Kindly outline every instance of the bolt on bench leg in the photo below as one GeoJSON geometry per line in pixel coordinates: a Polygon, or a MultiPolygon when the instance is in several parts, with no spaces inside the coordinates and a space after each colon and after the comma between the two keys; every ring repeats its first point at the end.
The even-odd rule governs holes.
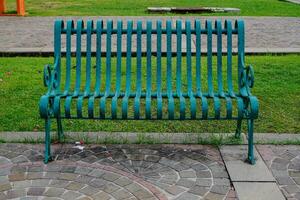
{"type": "Polygon", "coordinates": [[[253,119],[249,119],[248,122],[248,157],[247,161],[251,164],[255,164],[254,150],[253,133],[254,120],[253,119]]]}
{"type": "Polygon", "coordinates": [[[50,132],[51,126],[51,122],[49,118],[47,119],[45,119],[45,148],[44,159],[44,163],[47,164],[51,159],[51,148],[50,150],[51,138],[50,132]]]}

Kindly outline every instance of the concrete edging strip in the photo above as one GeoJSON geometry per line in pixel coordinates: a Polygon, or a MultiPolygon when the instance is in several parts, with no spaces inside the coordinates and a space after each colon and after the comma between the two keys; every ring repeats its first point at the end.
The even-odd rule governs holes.
{"type": "MultiPolygon", "coordinates": [[[[144,142],[159,143],[173,143],[180,144],[184,143],[186,144],[190,143],[191,144],[206,143],[213,142],[217,140],[224,140],[228,143],[232,142],[232,138],[234,138],[234,133],[152,133],[124,132],[65,132],[66,137],[68,142],[72,142],[80,140],[87,140],[91,143],[102,143],[110,141],[114,143],[140,143],[144,142]]],[[[300,144],[300,139],[298,134],[290,134],[284,133],[280,134],[270,133],[255,133],[254,137],[255,142],[261,144],[276,144],[294,142],[292,143],[299,142],[300,144]]],[[[29,142],[44,141],[44,132],[15,132],[0,132],[0,139],[7,142],[29,142]]],[[[247,138],[245,134],[242,134],[242,140],[238,143],[247,144],[247,138]]],[[[52,136],[55,137],[56,133],[52,131],[52,136]]]]}

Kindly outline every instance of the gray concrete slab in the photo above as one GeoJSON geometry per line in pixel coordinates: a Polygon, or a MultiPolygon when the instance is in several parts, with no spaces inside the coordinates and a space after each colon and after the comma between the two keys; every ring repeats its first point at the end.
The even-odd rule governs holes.
{"type": "Polygon", "coordinates": [[[247,145],[236,145],[232,146],[226,145],[220,148],[221,153],[222,155],[229,174],[233,182],[275,182],[275,180],[272,174],[267,167],[261,157],[255,149],[256,164],[255,165],[251,165],[245,162],[247,154],[247,145]]]}
{"type": "Polygon", "coordinates": [[[276,183],[271,183],[251,182],[234,182],[233,184],[236,190],[238,197],[239,200],[283,200],[285,199],[283,195],[280,191],[276,183]]]}
{"type": "MultiPolygon", "coordinates": [[[[23,18],[15,17],[0,17],[0,53],[14,53],[12,52],[25,53],[34,50],[37,54],[44,53],[48,53],[48,50],[53,50],[53,24],[56,19],[60,18],[66,20],[71,19],[76,20],[81,18],[85,20],[90,19],[96,20],[100,18],[104,20],[111,19],[115,22],[119,19],[126,21],[131,19],[134,21],[140,20],[144,21],[161,19],[164,25],[166,20],[172,20],[174,26],[177,19],[187,20],[188,19],[192,21],[196,19],[201,19],[204,28],[204,21],[207,19],[213,20],[218,19],[224,20],[229,19],[233,20],[238,19],[244,19],[246,26],[246,52],[261,53],[300,53],[300,39],[299,35],[300,29],[300,18],[292,17],[210,17],[193,17],[195,16],[183,17],[178,16],[170,17],[171,16],[165,17],[157,16],[153,17],[145,16],[130,17],[126,16],[105,17],[101,16],[89,17],[79,17],[76,16],[72,17],[27,17],[23,18]]],[[[206,43],[205,38],[202,39],[203,51],[205,54],[205,47],[206,43]]],[[[153,37],[153,48],[155,51],[155,37],[153,37]]],[[[195,51],[195,46],[192,42],[192,51],[195,51]]],[[[163,41],[162,50],[163,52],[165,48],[165,45],[163,41]]],[[[173,51],[177,50],[174,42],[173,51]]],[[[145,51],[145,41],[143,41],[143,48],[145,51]]],[[[62,42],[62,47],[65,48],[65,42],[62,42]]],[[[185,42],[182,43],[183,49],[185,49],[185,42]]],[[[126,26],[126,22],[124,22],[124,26],[126,26]]],[[[103,47],[105,47],[105,43],[103,43],[103,47]]],[[[114,39],[112,44],[115,44],[114,39]]]]}

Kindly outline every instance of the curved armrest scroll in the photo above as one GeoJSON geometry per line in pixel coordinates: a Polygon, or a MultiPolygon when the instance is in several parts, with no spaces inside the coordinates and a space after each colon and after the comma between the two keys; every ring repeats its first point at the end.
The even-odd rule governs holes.
{"type": "Polygon", "coordinates": [[[48,93],[50,93],[55,90],[58,86],[59,74],[58,74],[56,69],[58,64],[58,62],[56,61],[53,66],[49,64],[44,66],[43,80],[44,86],[48,88],[48,93]]]}

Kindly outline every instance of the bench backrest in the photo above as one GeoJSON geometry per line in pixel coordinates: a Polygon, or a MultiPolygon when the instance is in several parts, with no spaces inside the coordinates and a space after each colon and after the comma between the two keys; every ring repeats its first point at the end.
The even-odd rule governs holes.
{"type": "Polygon", "coordinates": [[[126,80],[125,93],[129,95],[133,84],[136,88],[136,92],[140,93],[145,89],[146,93],[151,95],[153,91],[152,84],[156,85],[156,93],[166,92],[167,96],[171,93],[181,94],[183,85],[186,89],[188,95],[195,93],[200,96],[205,93],[212,97],[215,89],[220,96],[224,96],[224,92],[228,91],[229,95],[234,95],[232,77],[233,71],[237,71],[237,87],[240,88],[240,79],[243,68],[244,54],[244,24],[242,20],[237,20],[233,26],[230,20],[225,21],[223,27],[220,20],[213,22],[206,20],[204,26],[198,19],[192,23],[188,20],[184,22],[177,20],[175,26],[169,19],[164,23],[159,20],[154,23],[148,20],[145,25],[140,21],[127,21],[125,29],[122,21],[117,21],[114,27],[113,21],[109,20],[105,22],[99,20],[95,22],[88,20],[85,27],[82,20],[77,21],[76,28],[73,21],[67,21],[65,25],[62,20],[57,20],[55,24],[54,45],[54,54],[58,72],[61,73],[62,42],[65,42],[65,51],[66,61],[65,80],[58,80],[58,85],[64,81],[64,90],[58,86],[56,91],[67,94],[71,92],[75,95],[82,93],[87,96],[91,91],[91,87],[95,87],[92,91],[97,95],[103,94],[108,95],[112,92],[121,92],[121,80],[126,80]],[[237,40],[238,69],[232,69],[232,61],[234,46],[237,40]],[[76,60],[76,71],[71,79],[72,60],[75,54],[76,60]],[[203,59],[201,62],[201,55],[206,52],[205,70],[203,70],[203,59]],[[203,91],[203,71],[205,72],[206,91],[203,91]],[[182,69],[184,69],[186,83],[182,82],[182,69]],[[166,91],[162,91],[162,81],[166,81],[166,91]],[[224,53],[226,57],[226,66],[222,66],[224,53]],[[162,68],[166,68],[166,76],[162,77],[162,68]],[[213,55],[216,55],[216,67],[214,67],[213,55]],[[77,46],[74,52],[72,46],[73,42],[77,46]],[[101,89],[102,82],[105,78],[105,86],[101,89]],[[83,58],[87,61],[84,67],[82,63],[83,58]],[[216,43],[215,52],[213,49],[214,43],[216,43]],[[81,76],[85,76],[84,84],[81,76]],[[95,81],[91,81],[91,77],[95,77],[95,81]],[[141,86],[143,80],[146,87],[141,86]],[[172,60],[175,55],[176,63],[172,60]],[[113,83],[115,90],[111,90],[113,83]],[[111,60],[116,59],[116,64],[111,60]],[[161,59],[166,59],[164,64],[161,59]],[[127,69],[122,74],[123,68],[127,69]],[[226,77],[226,89],[224,82],[226,77]],[[96,60],[92,59],[95,54],[96,60]],[[194,65],[191,60],[195,59],[194,65]],[[105,60],[105,65],[101,62],[105,60]],[[145,63],[142,58],[145,57],[145,63]]]}

